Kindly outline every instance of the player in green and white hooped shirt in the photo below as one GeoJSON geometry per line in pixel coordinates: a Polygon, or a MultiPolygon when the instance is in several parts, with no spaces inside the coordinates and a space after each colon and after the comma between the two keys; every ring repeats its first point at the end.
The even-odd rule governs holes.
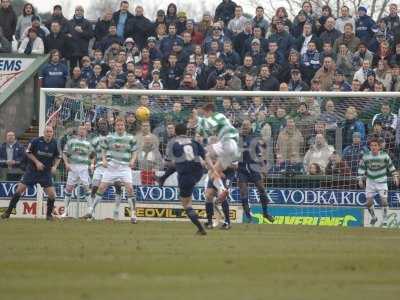
{"type": "Polygon", "coordinates": [[[387,226],[388,188],[388,183],[387,172],[391,173],[393,177],[395,185],[399,186],[399,178],[394,166],[388,154],[381,150],[381,145],[378,139],[374,139],[370,141],[370,149],[371,151],[364,154],[360,162],[358,171],[360,188],[363,188],[364,184],[363,179],[366,178],[366,188],[367,208],[372,218],[370,223],[373,225],[378,221],[374,211],[374,202],[373,198],[377,192],[380,197],[383,210],[383,220],[382,225],[387,226]]]}
{"type": "Polygon", "coordinates": [[[230,192],[225,187],[221,178],[223,175],[223,171],[238,161],[239,157],[238,143],[239,133],[237,129],[233,127],[229,119],[224,115],[215,111],[214,104],[208,103],[201,108],[201,110],[203,117],[197,116],[197,112],[194,112],[193,116],[197,121],[197,131],[207,136],[216,135],[218,139],[218,142],[207,147],[206,163],[209,168],[210,174],[213,179],[213,183],[218,191],[218,201],[223,202],[230,192]],[[216,162],[213,164],[213,158],[216,158],[216,162]]]}
{"type": "MultiPolygon", "coordinates": [[[[130,204],[131,212],[131,222],[136,224],[137,222],[135,207],[135,202],[132,183],[132,169],[135,164],[135,158],[134,153],[136,150],[136,139],[131,135],[126,133],[125,128],[125,119],[118,117],[115,122],[115,133],[110,134],[104,139],[103,148],[102,163],[105,170],[94,201],[93,207],[95,207],[97,203],[101,201],[103,193],[106,191],[110,184],[118,181],[124,185],[128,196],[128,203],[130,204]]],[[[93,209],[84,217],[88,219],[92,218],[94,211],[93,209]]]]}
{"type": "Polygon", "coordinates": [[[78,127],[77,136],[71,138],[66,145],[63,152],[63,158],[66,170],[68,171],[68,175],[64,199],[64,212],[61,217],[64,218],[68,216],[68,209],[74,187],[80,183],[82,184],[84,191],[85,197],[89,202],[90,191],[89,187],[90,181],[89,172],[89,168],[93,156],[94,150],[90,142],[86,139],[87,133],[86,127],[82,125],[78,127]]]}

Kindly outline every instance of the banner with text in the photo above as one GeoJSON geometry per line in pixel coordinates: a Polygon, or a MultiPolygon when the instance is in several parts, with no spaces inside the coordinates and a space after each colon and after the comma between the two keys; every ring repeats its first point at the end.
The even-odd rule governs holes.
{"type": "Polygon", "coordinates": [[[0,59],[0,92],[4,91],[11,83],[15,80],[34,62],[35,58],[14,58],[4,57],[0,59]]]}

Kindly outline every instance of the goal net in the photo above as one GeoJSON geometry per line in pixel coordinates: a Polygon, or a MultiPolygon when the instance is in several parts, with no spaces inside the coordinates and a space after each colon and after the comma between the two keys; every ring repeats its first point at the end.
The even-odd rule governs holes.
{"type": "MultiPolygon", "coordinates": [[[[134,183],[138,202],[144,204],[143,217],[157,218],[157,214],[167,218],[178,212],[173,209],[164,211],[151,209],[177,204],[179,199],[176,184],[176,178],[171,177],[164,188],[157,187],[153,175],[163,173],[167,142],[174,136],[174,124],[189,121],[189,135],[206,145],[210,138],[197,131],[191,118],[193,110],[205,103],[213,103],[217,111],[225,115],[240,132],[245,120],[249,120],[256,145],[251,145],[256,154],[269,201],[269,210],[276,218],[275,223],[336,226],[362,226],[370,221],[365,209],[366,200],[364,191],[358,187],[357,172],[360,158],[368,149],[368,140],[378,138],[383,148],[389,155],[398,169],[399,163],[398,145],[400,141],[399,121],[400,93],[342,92],[263,92],[225,91],[179,91],[123,90],[51,89],[42,89],[40,103],[40,127],[41,133],[46,124],[54,127],[61,149],[68,139],[75,134],[78,125],[85,124],[91,140],[98,135],[99,120],[106,123],[109,130],[113,132],[113,123],[117,116],[125,118],[128,133],[135,134],[139,142],[138,163],[133,171],[134,183]],[[140,123],[135,117],[135,110],[142,105],[148,107],[151,113],[149,121],[140,123]]],[[[251,181],[248,185],[248,196],[253,216],[253,223],[268,223],[262,216],[259,193],[251,181]]],[[[238,177],[231,185],[230,201],[238,222],[242,221],[242,202],[247,194],[238,188],[238,177]]],[[[398,212],[400,195],[389,177],[389,213],[393,226],[397,226],[398,212]]],[[[57,176],[58,197],[62,197],[66,173],[62,163],[57,176]]],[[[194,194],[194,203],[204,206],[204,183],[200,183],[194,194]]],[[[104,196],[104,203],[112,203],[114,195],[112,187],[104,196]]],[[[375,206],[379,216],[381,204],[377,196],[375,206]]],[[[82,214],[85,209],[85,203],[81,203],[81,207],[78,213],[82,214]]],[[[239,143],[241,152],[245,150],[242,138],[239,143]]],[[[107,216],[106,210],[100,212],[102,218],[107,216]]]]}

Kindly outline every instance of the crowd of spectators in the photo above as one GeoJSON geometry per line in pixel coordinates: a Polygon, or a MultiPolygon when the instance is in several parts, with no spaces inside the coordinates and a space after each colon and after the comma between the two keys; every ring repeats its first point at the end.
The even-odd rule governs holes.
{"type": "MultiPolygon", "coordinates": [[[[397,3],[389,3],[387,15],[378,20],[371,19],[365,6],[359,6],[352,16],[349,7],[341,6],[339,18],[333,15],[331,7],[323,6],[317,14],[309,1],[304,1],[295,19],[290,19],[284,6],[277,9],[271,20],[266,19],[263,6],[256,7],[254,17],[246,17],[241,6],[230,0],[223,0],[213,14],[206,11],[198,21],[172,3],[165,10],[159,9],[154,20],[147,18],[142,6],[136,6],[134,12],[127,1],[121,1],[118,11],[107,10],[95,21],[86,20],[83,6],[77,6],[71,19],[64,17],[61,5],[55,5],[50,20],[40,20],[31,4],[26,4],[21,12],[14,12],[9,0],[1,0],[0,15],[0,52],[11,52],[13,37],[18,41],[18,52],[26,54],[50,54],[50,61],[41,69],[41,86],[54,88],[105,89],[284,91],[400,91],[400,21],[397,3]]],[[[305,170],[308,174],[354,175],[360,158],[371,136],[379,136],[387,151],[394,157],[400,142],[400,127],[397,123],[397,103],[368,98],[358,101],[351,99],[322,99],[311,97],[284,99],[217,97],[214,101],[219,111],[227,115],[238,129],[244,119],[252,119],[253,133],[260,136],[265,146],[264,157],[269,164],[269,174],[278,174],[289,169],[296,173],[305,170]]],[[[156,136],[162,146],[172,135],[174,124],[187,119],[197,100],[190,97],[175,98],[161,97],[99,97],[96,103],[103,101],[113,105],[149,106],[152,112],[150,123],[152,129],[162,127],[166,134],[156,136]]],[[[94,129],[100,118],[112,125],[113,113],[102,114],[95,107],[89,121],[94,129]]],[[[126,115],[129,131],[142,133],[131,110],[126,115]]],[[[147,133],[144,143],[155,145],[147,133]]]]}

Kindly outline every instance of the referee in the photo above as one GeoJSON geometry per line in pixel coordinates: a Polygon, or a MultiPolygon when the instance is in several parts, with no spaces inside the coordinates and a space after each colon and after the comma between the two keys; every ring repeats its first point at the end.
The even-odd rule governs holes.
{"type": "Polygon", "coordinates": [[[33,186],[37,184],[41,185],[48,197],[47,202],[47,207],[46,220],[52,220],[52,213],[56,195],[52,177],[56,170],[60,161],[61,157],[56,140],[53,138],[54,134],[53,128],[50,126],[46,126],[44,130],[44,136],[32,139],[27,148],[26,153],[28,159],[28,163],[26,171],[17,187],[16,191],[12,197],[7,209],[1,216],[2,220],[9,218],[12,211],[16,206],[21,196],[26,190],[28,186],[33,186]]]}

